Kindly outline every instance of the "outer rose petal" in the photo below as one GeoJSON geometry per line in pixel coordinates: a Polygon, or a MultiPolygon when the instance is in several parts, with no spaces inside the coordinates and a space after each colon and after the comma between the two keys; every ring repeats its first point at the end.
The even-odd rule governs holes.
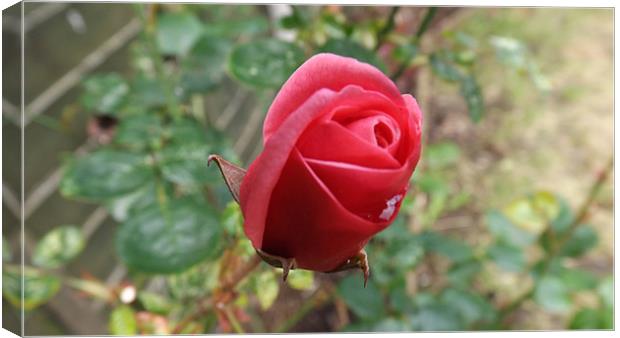
{"type": "Polygon", "coordinates": [[[356,85],[370,91],[374,91],[383,94],[395,104],[403,106],[404,102],[398,89],[393,82],[374,66],[360,62],[355,59],[326,53],[315,55],[309,59],[296,70],[282,87],[269,109],[263,128],[263,137],[265,143],[287,118],[295,110],[318,90],[327,89],[338,91],[349,85],[356,85]]]}
{"type": "Polygon", "coordinates": [[[297,150],[294,150],[286,164],[271,197],[262,249],[269,253],[285,257],[294,257],[299,267],[317,271],[329,271],[336,268],[347,259],[355,255],[366,243],[371,236],[387,226],[388,222],[377,223],[368,221],[356,216],[345,209],[314,174],[297,150]]]}
{"type": "Polygon", "coordinates": [[[241,185],[240,194],[240,203],[244,218],[244,227],[246,234],[256,248],[261,248],[269,203],[273,189],[281,177],[282,169],[304,130],[318,118],[328,119],[330,114],[336,107],[357,105],[363,108],[383,105],[390,101],[384,96],[375,92],[370,92],[356,86],[348,86],[338,93],[332,91],[328,89],[321,89],[313,95],[288,117],[279,129],[267,140],[263,151],[255,161],[251,164],[241,185]]]}

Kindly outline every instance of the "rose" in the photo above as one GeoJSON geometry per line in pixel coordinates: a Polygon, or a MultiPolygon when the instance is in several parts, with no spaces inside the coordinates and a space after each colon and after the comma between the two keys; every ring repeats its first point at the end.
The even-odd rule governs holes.
{"type": "Polygon", "coordinates": [[[408,187],[408,182],[419,159],[422,116],[415,99],[410,95],[401,95],[394,83],[375,67],[353,59],[330,54],[320,54],[311,58],[298,68],[282,87],[269,109],[263,128],[264,150],[250,166],[240,186],[240,203],[244,219],[244,230],[254,247],[270,255],[294,259],[297,267],[317,271],[330,271],[336,269],[359,252],[373,235],[387,227],[395,218],[408,187]]]}

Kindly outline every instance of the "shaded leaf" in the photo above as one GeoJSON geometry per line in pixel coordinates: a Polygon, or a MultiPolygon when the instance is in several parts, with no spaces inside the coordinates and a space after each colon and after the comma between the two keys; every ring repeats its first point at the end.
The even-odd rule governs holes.
{"type": "Polygon", "coordinates": [[[440,142],[442,143],[431,144],[427,145],[424,152],[425,162],[430,168],[437,169],[446,167],[455,164],[458,160],[460,156],[460,149],[458,145],[452,142],[440,142]]]}
{"type": "Polygon", "coordinates": [[[530,233],[523,229],[516,226],[498,210],[492,210],[487,212],[485,216],[488,227],[491,233],[499,240],[517,247],[523,247],[532,244],[536,238],[535,235],[530,233]]]}
{"type": "Polygon", "coordinates": [[[60,184],[60,190],[65,197],[83,198],[90,200],[102,200],[120,196],[128,193],[142,186],[153,179],[153,170],[147,165],[145,156],[131,153],[107,149],[103,149],[71,161],[64,167],[64,174],[60,184]]]}
{"type": "Polygon", "coordinates": [[[134,310],[127,305],[121,305],[112,310],[109,321],[109,328],[110,334],[115,335],[132,336],[138,333],[137,329],[137,325],[134,310]]]}
{"type": "Polygon", "coordinates": [[[140,271],[156,273],[172,273],[182,271],[201,261],[218,253],[221,239],[221,228],[211,208],[207,205],[188,198],[169,201],[166,205],[154,205],[141,210],[126,221],[118,231],[116,241],[117,250],[121,258],[129,267],[140,271]]]}
{"type": "Polygon", "coordinates": [[[462,330],[464,327],[462,320],[456,310],[444,304],[434,302],[426,306],[421,308],[412,315],[410,317],[410,321],[414,329],[414,330],[425,331],[453,331],[462,330]]]}
{"type": "Polygon", "coordinates": [[[150,312],[164,315],[168,313],[172,308],[172,304],[169,299],[158,294],[153,292],[145,291],[140,291],[138,294],[138,298],[140,302],[146,310],[150,312]]]}
{"type": "Polygon", "coordinates": [[[257,35],[266,32],[269,28],[269,23],[265,17],[259,16],[254,16],[238,20],[224,20],[217,22],[210,22],[205,28],[205,33],[214,36],[224,36],[232,38],[237,38],[241,35],[257,35]]]}
{"type": "Polygon", "coordinates": [[[518,272],[522,271],[526,264],[525,258],[523,252],[520,248],[512,246],[506,243],[500,242],[496,242],[487,248],[487,254],[491,260],[492,260],[501,268],[507,271],[514,272],[518,272]]]}
{"type": "Polygon", "coordinates": [[[303,52],[297,45],[272,38],[260,40],[250,42],[236,46],[233,50],[229,60],[229,69],[231,73],[235,78],[244,83],[256,87],[278,87],[282,85],[299,65],[304,61],[304,56],[303,52]]]}
{"type": "Polygon", "coordinates": [[[473,251],[471,247],[462,241],[457,240],[440,234],[435,232],[428,231],[421,233],[420,237],[426,250],[436,252],[445,256],[455,262],[467,261],[473,257],[473,251]]]}
{"type": "Polygon", "coordinates": [[[589,225],[579,225],[573,233],[571,237],[561,249],[560,252],[561,256],[577,257],[582,255],[589,250],[596,246],[598,242],[598,236],[595,229],[594,229],[589,225]]]}
{"type": "Polygon", "coordinates": [[[568,289],[561,279],[551,276],[543,276],[537,283],[535,290],[534,297],[535,301],[548,311],[553,312],[565,312],[570,309],[571,303],[568,289]]]}
{"type": "Polygon", "coordinates": [[[193,14],[185,12],[168,12],[163,14],[159,17],[156,32],[156,39],[158,47],[161,53],[165,55],[179,55],[183,56],[187,54],[203,33],[203,27],[200,21],[193,14]]]}
{"type": "Polygon", "coordinates": [[[129,91],[129,86],[121,76],[117,74],[112,73],[108,74],[94,75],[88,78],[83,82],[84,92],[81,97],[81,102],[87,110],[99,113],[106,113],[114,115],[116,114],[126,98],[129,91]]]}
{"type": "Polygon", "coordinates": [[[208,169],[207,164],[210,151],[210,147],[206,145],[199,146],[190,144],[182,146],[169,146],[165,148],[159,153],[160,157],[160,166],[163,177],[171,182],[183,185],[197,185],[218,180],[218,173],[208,169]]]}
{"type": "Polygon", "coordinates": [[[363,46],[353,41],[345,39],[329,39],[324,45],[319,48],[317,52],[321,53],[324,52],[336,54],[342,56],[355,58],[359,61],[371,64],[378,68],[385,73],[386,69],[386,66],[373,51],[367,49],[363,46]]]}
{"type": "Polygon", "coordinates": [[[479,261],[475,260],[470,260],[451,266],[447,273],[447,277],[451,284],[455,286],[465,287],[469,286],[473,278],[478,274],[482,267],[479,261]]]}
{"type": "Polygon", "coordinates": [[[364,288],[358,276],[354,275],[349,275],[340,281],[337,288],[337,292],[351,310],[359,317],[363,319],[372,319],[381,318],[384,313],[384,307],[381,293],[373,281],[374,280],[369,280],[367,287],[364,288]]]}
{"type": "Polygon", "coordinates": [[[461,81],[463,76],[457,67],[452,64],[450,59],[447,54],[442,52],[438,53],[437,52],[430,55],[430,59],[429,59],[432,71],[443,80],[454,82],[461,81]]]}
{"type": "MultiPolygon", "coordinates": [[[[25,268],[23,276],[24,289],[23,294],[23,306],[24,310],[31,310],[49,301],[58,291],[61,285],[60,279],[51,275],[46,275],[30,268],[25,268]]],[[[13,305],[18,308],[22,308],[22,279],[21,270],[10,270],[3,267],[2,280],[2,288],[3,296],[13,305]]]]}
{"type": "Polygon", "coordinates": [[[67,263],[74,258],[81,252],[85,245],[85,240],[81,230],[74,226],[67,225],[58,227],[47,233],[36,245],[33,255],[33,263],[38,266],[46,268],[57,268],[67,263]]]}
{"type": "Polygon", "coordinates": [[[599,309],[585,308],[580,310],[574,315],[570,321],[569,325],[569,329],[578,330],[588,330],[609,329],[613,329],[613,313],[611,309],[605,309],[601,308],[599,309]]]}
{"type": "Polygon", "coordinates": [[[477,81],[474,77],[470,75],[465,77],[460,80],[460,93],[465,99],[468,109],[471,120],[475,122],[479,122],[481,120],[484,113],[484,103],[482,95],[481,89],[477,81]]]}
{"type": "Polygon", "coordinates": [[[210,35],[205,35],[196,43],[187,57],[182,61],[181,68],[181,84],[186,91],[191,93],[208,91],[218,84],[223,79],[226,59],[232,47],[230,40],[219,37],[210,35]]]}
{"type": "Polygon", "coordinates": [[[151,113],[145,113],[147,114],[132,115],[122,119],[115,134],[114,141],[118,144],[120,144],[134,150],[142,150],[146,149],[150,146],[154,146],[158,147],[161,142],[161,137],[163,130],[162,120],[158,115],[151,113]]]}
{"type": "Polygon", "coordinates": [[[491,322],[495,320],[496,312],[492,305],[484,298],[477,294],[458,289],[448,288],[443,291],[440,298],[441,302],[457,312],[463,320],[466,325],[469,325],[480,322],[491,322]]]}

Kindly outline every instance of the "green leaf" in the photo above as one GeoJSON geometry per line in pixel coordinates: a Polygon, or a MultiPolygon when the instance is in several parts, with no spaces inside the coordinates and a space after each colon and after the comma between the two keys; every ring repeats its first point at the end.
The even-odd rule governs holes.
{"type": "Polygon", "coordinates": [[[165,315],[169,313],[173,306],[169,299],[156,293],[151,292],[147,291],[140,291],[138,294],[138,298],[140,302],[147,311],[154,313],[165,315]]]}
{"type": "Polygon", "coordinates": [[[188,198],[169,201],[166,205],[154,205],[141,210],[134,215],[123,224],[117,234],[116,244],[118,253],[123,261],[131,268],[141,271],[155,273],[171,273],[183,271],[201,261],[218,253],[221,239],[221,229],[216,218],[208,205],[193,200],[188,198]]]}
{"type": "Polygon", "coordinates": [[[402,319],[390,318],[383,319],[373,326],[372,332],[402,332],[411,330],[410,324],[406,321],[402,319]]]}
{"type": "Polygon", "coordinates": [[[457,163],[460,157],[460,149],[458,145],[452,142],[440,142],[442,143],[431,144],[427,145],[424,152],[425,159],[425,163],[430,167],[428,168],[438,169],[450,166],[457,163]]]}
{"type": "Polygon", "coordinates": [[[492,210],[487,212],[485,216],[488,227],[490,231],[496,238],[496,239],[517,247],[524,247],[533,243],[536,239],[535,235],[528,232],[523,229],[516,226],[498,210],[492,210]]]}
{"type": "Polygon", "coordinates": [[[417,312],[410,316],[410,320],[414,330],[425,331],[456,331],[464,329],[463,323],[459,315],[456,310],[444,304],[434,302],[421,308],[417,312]]]}
{"type": "MultiPolygon", "coordinates": [[[[166,130],[166,134],[168,135],[171,144],[180,146],[189,144],[202,145],[207,143],[207,131],[196,120],[188,118],[182,118],[170,124],[166,130]]],[[[217,135],[217,137],[222,137],[221,135],[217,135]]],[[[209,142],[210,144],[215,142],[209,142]]]]}
{"type": "Polygon", "coordinates": [[[469,261],[461,262],[450,267],[447,273],[447,277],[450,283],[455,286],[466,287],[470,285],[472,280],[480,271],[482,267],[479,261],[475,260],[471,260],[469,261]]]}
{"type": "MultiPolygon", "coordinates": [[[[49,301],[58,291],[61,285],[60,279],[51,275],[46,275],[31,268],[25,268],[23,276],[24,280],[23,305],[24,310],[31,310],[49,301]]],[[[2,280],[2,289],[3,295],[14,307],[22,308],[22,279],[21,270],[10,270],[3,267],[2,280]]]]}
{"type": "Polygon", "coordinates": [[[231,73],[235,78],[244,83],[256,87],[278,87],[282,85],[299,65],[304,61],[304,56],[303,52],[297,45],[271,38],[250,42],[236,46],[232,52],[229,62],[229,69],[231,73]]]}
{"type": "Polygon", "coordinates": [[[595,288],[597,283],[596,278],[593,274],[587,271],[576,268],[563,268],[555,275],[561,279],[566,288],[572,291],[577,291],[595,288]]]}
{"type": "Polygon", "coordinates": [[[11,261],[12,257],[12,252],[9,243],[3,235],[2,240],[2,260],[3,262],[7,262],[11,261]]]}
{"type": "Polygon", "coordinates": [[[453,82],[462,81],[463,76],[457,67],[452,64],[448,53],[442,52],[437,52],[430,55],[430,59],[429,59],[432,71],[438,76],[442,79],[448,81],[453,82]]]}
{"type": "Polygon", "coordinates": [[[431,231],[426,231],[421,234],[420,237],[426,250],[436,252],[445,256],[455,262],[462,262],[473,258],[473,251],[471,247],[462,241],[457,240],[431,231]]]}
{"type": "Polygon", "coordinates": [[[204,35],[196,44],[192,49],[189,55],[182,61],[181,68],[181,84],[186,91],[192,93],[198,93],[207,91],[213,88],[223,79],[226,59],[232,47],[229,40],[219,37],[208,35],[204,35]]]}
{"type": "Polygon", "coordinates": [[[279,283],[273,270],[269,270],[262,273],[257,276],[256,291],[256,295],[259,301],[259,303],[262,309],[265,310],[269,309],[273,304],[278,296],[279,290],[279,283]]]}
{"type": "Polygon", "coordinates": [[[582,255],[588,251],[596,246],[598,242],[598,236],[595,229],[588,225],[579,225],[573,233],[571,237],[562,248],[559,255],[573,257],[578,257],[582,255]]]}
{"type": "Polygon", "coordinates": [[[484,114],[484,103],[481,90],[479,85],[477,81],[474,77],[470,75],[465,77],[460,80],[460,93],[465,99],[468,109],[471,120],[475,122],[479,122],[484,114]]]}
{"type": "Polygon", "coordinates": [[[608,308],[613,308],[614,300],[614,287],[613,280],[612,276],[608,276],[603,279],[598,286],[597,292],[604,306],[608,308]]]}
{"type": "Polygon", "coordinates": [[[211,148],[206,145],[200,146],[190,144],[183,146],[171,146],[164,148],[160,155],[160,166],[163,177],[173,183],[190,186],[210,182],[217,182],[220,178],[219,173],[214,170],[207,170],[207,163],[211,148]]]}
{"type": "Polygon", "coordinates": [[[112,310],[109,320],[109,330],[111,335],[115,335],[130,336],[138,334],[137,328],[137,324],[134,310],[127,305],[121,305],[112,310]]]}
{"type": "Polygon", "coordinates": [[[497,58],[503,63],[510,66],[514,68],[524,68],[526,63],[525,48],[521,42],[515,39],[507,37],[498,36],[494,36],[489,39],[491,44],[495,49],[497,58]]]}
{"type": "Polygon", "coordinates": [[[570,309],[571,303],[569,295],[569,290],[562,280],[556,277],[550,276],[543,276],[538,282],[535,289],[534,296],[535,301],[548,311],[556,313],[566,312],[570,309]]]}
{"type": "Polygon", "coordinates": [[[98,201],[116,197],[126,194],[142,186],[153,179],[153,170],[147,165],[145,156],[131,153],[107,149],[103,149],[86,155],[69,162],[64,169],[64,174],[60,184],[60,191],[65,197],[74,198],[81,198],[98,201]]]}
{"type": "Polygon", "coordinates": [[[308,290],[314,288],[314,274],[312,271],[304,270],[295,270],[289,274],[287,281],[290,286],[295,289],[300,290],[308,290]]]}
{"type": "Polygon", "coordinates": [[[324,45],[319,48],[317,52],[322,53],[333,53],[342,56],[355,58],[359,61],[371,64],[378,68],[384,73],[386,70],[386,66],[376,54],[370,50],[367,49],[363,46],[353,41],[345,39],[329,39],[324,45]]]}
{"type": "Polygon", "coordinates": [[[548,192],[543,191],[530,196],[517,199],[504,208],[504,214],[518,227],[525,230],[530,233],[537,235],[542,234],[559,212],[559,205],[554,195],[548,192]]]}
{"type": "Polygon", "coordinates": [[[132,115],[122,119],[119,125],[114,138],[115,143],[126,146],[128,148],[134,150],[144,150],[151,146],[157,147],[160,146],[163,127],[162,120],[158,115],[151,113],[145,113],[147,114],[132,115]]]}
{"type": "Polygon", "coordinates": [[[573,317],[570,321],[569,325],[569,329],[576,330],[588,330],[609,329],[613,329],[613,312],[609,309],[604,309],[602,308],[598,309],[586,308],[578,311],[573,317]]]}
{"type": "Polygon", "coordinates": [[[482,322],[491,322],[495,320],[496,312],[492,305],[484,298],[477,294],[458,289],[448,288],[443,291],[440,297],[441,302],[457,312],[463,320],[466,325],[482,322]]]}
{"type": "Polygon", "coordinates": [[[83,82],[84,92],[81,97],[81,104],[89,111],[101,113],[116,114],[118,110],[124,102],[129,92],[129,86],[120,75],[112,73],[113,74],[107,74],[95,75],[88,78],[83,82]]]}
{"type": "Polygon", "coordinates": [[[419,51],[417,45],[407,43],[407,44],[400,45],[395,48],[392,53],[392,57],[397,61],[402,62],[409,64],[417,55],[419,51]]]}
{"type": "Polygon", "coordinates": [[[267,19],[261,16],[256,16],[252,17],[249,17],[242,20],[225,20],[218,22],[210,22],[205,28],[205,33],[209,35],[218,36],[223,36],[231,38],[237,38],[241,35],[257,35],[266,32],[269,28],[269,23],[267,19]]]}
{"type": "Polygon", "coordinates": [[[166,91],[163,83],[160,82],[143,74],[138,74],[131,84],[131,90],[130,101],[136,106],[139,111],[142,111],[146,108],[152,108],[161,107],[166,105],[166,91]]]}
{"type": "Polygon", "coordinates": [[[51,269],[59,267],[67,263],[74,258],[81,252],[85,245],[85,240],[81,230],[74,226],[61,226],[47,233],[36,245],[33,255],[33,263],[38,266],[51,269]]]}
{"type": "Polygon", "coordinates": [[[159,50],[164,55],[178,55],[183,56],[187,54],[203,33],[203,27],[200,21],[193,14],[185,12],[169,12],[161,15],[158,19],[156,34],[156,39],[159,50]]]}
{"type": "Polygon", "coordinates": [[[565,199],[561,198],[557,198],[558,206],[558,211],[556,216],[551,222],[551,226],[555,232],[559,234],[563,234],[570,226],[574,220],[574,215],[568,203],[565,199]]]}
{"type": "Polygon", "coordinates": [[[372,319],[381,318],[384,313],[384,306],[382,296],[380,291],[374,283],[372,279],[368,281],[368,284],[366,288],[363,287],[363,281],[361,277],[357,275],[349,275],[340,281],[337,288],[337,292],[354,314],[363,319],[372,319]]]}
{"type": "Polygon", "coordinates": [[[492,260],[501,268],[507,271],[514,272],[518,272],[522,271],[525,267],[526,263],[524,255],[522,250],[518,247],[512,246],[509,244],[501,242],[496,242],[487,248],[487,254],[491,260],[492,260]]]}
{"type": "MultiPolygon", "coordinates": [[[[112,216],[116,221],[121,222],[125,221],[130,215],[143,208],[157,203],[158,193],[156,185],[156,182],[152,181],[147,183],[146,185],[126,195],[106,201],[106,205],[112,216]]],[[[170,185],[166,185],[163,192],[170,192],[172,188],[170,185]]]]}

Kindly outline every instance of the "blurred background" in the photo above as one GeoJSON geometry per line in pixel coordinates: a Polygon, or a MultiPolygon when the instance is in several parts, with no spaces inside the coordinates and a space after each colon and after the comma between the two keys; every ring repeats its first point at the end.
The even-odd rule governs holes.
{"type": "Polygon", "coordinates": [[[17,5],[3,11],[3,323],[3,328],[20,331],[19,307],[24,306],[26,335],[211,333],[218,332],[322,332],[605,329],[613,328],[613,150],[613,9],[396,7],[160,4],[154,5],[24,2],[25,134],[25,302],[20,303],[20,110],[19,61],[21,8],[17,5]],[[231,288],[226,287],[230,273],[251,263],[254,254],[241,229],[242,218],[215,168],[205,166],[208,154],[217,153],[245,168],[262,150],[261,128],[268,106],[283,82],[308,57],[322,51],[351,56],[377,66],[395,81],[402,91],[415,95],[424,113],[423,155],[398,219],[367,246],[372,273],[368,288],[362,288],[361,272],[354,270],[330,274],[293,270],[287,282],[281,282],[281,271],[261,263],[231,288]]]}

